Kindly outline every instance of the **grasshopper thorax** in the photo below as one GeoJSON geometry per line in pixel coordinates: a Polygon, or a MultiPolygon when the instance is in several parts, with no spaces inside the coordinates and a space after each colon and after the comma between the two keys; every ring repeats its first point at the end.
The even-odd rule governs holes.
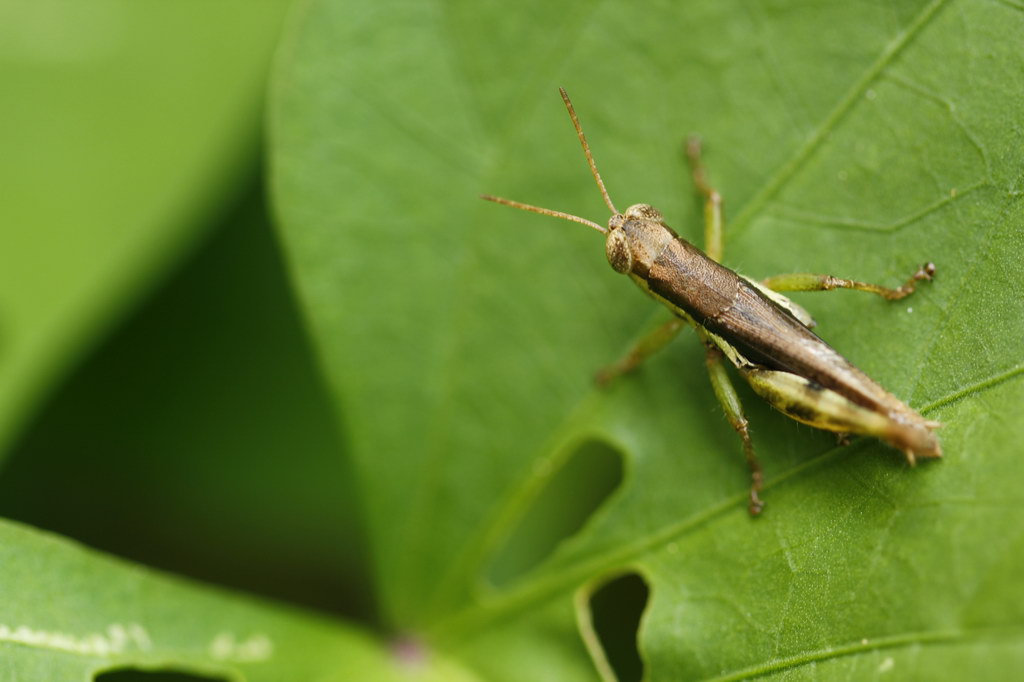
{"type": "Polygon", "coordinates": [[[637,204],[629,207],[623,214],[615,213],[609,220],[606,241],[606,256],[613,269],[622,274],[634,273],[642,276],[646,275],[654,261],[662,251],[677,235],[663,223],[663,216],[658,210],[648,204],[637,204]]]}

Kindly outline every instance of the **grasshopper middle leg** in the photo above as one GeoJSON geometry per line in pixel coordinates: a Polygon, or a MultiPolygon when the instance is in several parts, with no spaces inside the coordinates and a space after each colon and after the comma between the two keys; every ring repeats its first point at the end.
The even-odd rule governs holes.
{"type": "Polygon", "coordinates": [[[706,349],[706,362],[713,390],[730,424],[741,437],[744,455],[751,473],[751,484],[748,503],[749,512],[753,516],[760,514],[764,506],[759,494],[762,488],[763,480],[762,468],[755,454],[746,418],[738,395],[727,373],[722,351],[707,337],[701,333],[706,349]]]}

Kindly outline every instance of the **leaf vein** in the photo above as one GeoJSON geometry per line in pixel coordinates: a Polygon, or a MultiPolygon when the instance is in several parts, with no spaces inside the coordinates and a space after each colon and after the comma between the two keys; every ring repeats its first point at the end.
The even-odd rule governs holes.
{"type": "Polygon", "coordinates": [[[1019,635],[1022,631],[1018,628],[979,628],[975,629],[904,633],[846,644],[842,646],[806,652],[763,664],[736,671],[714,678],[707,678],[704,682],[733,682],[763,676],[768,674],[798,667],[812,663],[874,651],[922,644],[927,645],[967,641],[992,636],[1019,635]]]}
{"type": "Polygon", "coordinates": [[[775,204],[770,211],[772,215],[802,223],[827,228],[838,228],[869,232],[897,232],[915,223],[933,213],[963,198],[976,191],[990,186],[989,181],[981,180],[954,194],[950,193],[935,201],[913,212],[888,223],[877,222],[852,218],[846,218],[821,214],[785,204],[775,204]]]}
{"type": "Polygon", "coordinates": [[[868,88],[893,61],[934,18],[950,0],[933,0],[900,35],[896,37],[846,94],[820,125],[811,134],[803,145],[796,152],[768,181],[741,211],[732,223],[731,232],[739,234],[810,158],[831,132],[845,117],[868,88]]]}

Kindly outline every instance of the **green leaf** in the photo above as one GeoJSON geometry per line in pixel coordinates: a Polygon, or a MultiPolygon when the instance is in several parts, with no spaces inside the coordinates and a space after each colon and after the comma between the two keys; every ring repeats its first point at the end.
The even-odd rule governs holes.
{"type": "MultiPolygon", "coordinates": [[[[896,670],[921,679],[999,678],[1024,662],[1024,600],[1015,580],[1024,557],[1020,406],[1024,312],[1019,227],[1024,220],[1024,58],[1019,49],[1024,7],[1014,0],[916,0],[882,5],[838,2],[542,3],[503,5],[381,2],[368,9],[343,0],[309,2],[282,55],[272,106],[272,184],[291,263],[349,439],[369,520],[379,596],[395,629],[416,631],[491,679],[593,679],[598,674],[576,629],[590,589],[625,570],[639,572],[652,589],[639,640],[650,680],[752,677],[859,679],[896,670]],[[709,173],[727,204],[727,264],[756,278],[787,271],[819,271],[896,285],[925,259],[938,263],[938,281],[899,304],[851,292],[802,296],[827,341],[908,403],[941,422],[945,460],[909,469],[899,454],[874,441],[837,449],[831,437],[785,420],[741,390],[768,480],[766,516],[752,522],[743,508],[746,474],[738,443],[713,400],[697,342],[685,338],[605,393],[592,388],[591,376],[664,314],[608,269],[592,231],[483,203],[475,196],[484,191],[601,220],[604,212],[555,89],[560,84],[571,93],[612,196],[620,207],[644,200],[660,207],[684,237],[700,242],[700,210],[679,157],[679,142],[690,131],[703,134],[709,173]],[[541,564],[514,577],[492,566],[520,521],[566,461],[598,441],[624,457],[624,483],[584,527],[541,564]]],[[[570,506],[578,492],[556,490],[570,506]]]]}
{"type": "Polygon", "coordinates": [[[32,529],[0,521],[0,568],[4,593],[0,610],[0,645],[5,680],[47,679],[56,682],[78,682],[102,671],[129,668],[183,670],[233,680],[344,680],[356,671],[366,679],[381,680],[404,679],[389,652],[362,631],[281,607],[275,607],[133,567],[32,529]]]}
{"type": "Polygon", "coordinates": [[[212,223],[211,215],[251,179],[256,156],[264,81],[270,53],[277,39],[287,0],[254,3],[243,0],[197,0],[160,4],[99,0],[83,4],[68,0],[27,3],[5,3],[0,10],[0,78],[4,85],[4,105],[0,110],[0,184],[5,190],[0,208],[0,436],[2,450],[48,390],[120,313],[140,298],[212,223]]]}

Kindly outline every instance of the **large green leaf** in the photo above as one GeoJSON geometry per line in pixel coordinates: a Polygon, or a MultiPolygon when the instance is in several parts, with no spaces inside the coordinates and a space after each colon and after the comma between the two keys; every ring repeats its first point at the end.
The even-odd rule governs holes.
{"type": "Polygon", "coordinates": [[[139,3],[122,0],[46,0],[0,3],[0,74],[4,103],[0,110],[0,183],[5,191],[0,207],[0,451],[4,448],[53,382],[80,357],[114,317],[139,298],[214,221],[211,216],[254,175],[265,73],[289,0],[187,0],[169,3],[139,3]]]}
{"type": "MultiPolygon", "coordinates": [[[[379,3],[309,2],[285,49],[273,99],[272,182],[292,265],[345,424],[366,504],[380,598],[395,629],[415,631],[493,679],[589,679],[598,675],[577,632],[575,599],[608,576],[636,570],[652,587],[639,641],[651,679],[733,678],[756,674],[853,679],[909,668],[920,679],[996,678],[1024,662],[1024,596],[1015,585],[1024,557],[1020,406],[1024,307],[1019,227],[1024,220],[1024,58],[1019,49],[1024,7],[1012,0],[907,0],[895,3],[698,1],[687,3],[379,3]],[[699,239],[699,210],[679,158],[679,141],[692,130],[703,134],[711,177],[728,202],[727,263],[754,277],[789,271],[819,271],[896,284],[924,259],[938,263],[938,281],[899,305],[849,292],[799,298],[815,312],[823,336],[889,389],[946,426],[942,431],[946,460],[909,470],[899,454],[868,440],[837,449],[832,438],[783,419],[742,391],[768,478],[766,515],[752,522],[743,508],[745,473],[737,442],[713,401],[698,344],[686,338],[605,393],[593,389],[590,376],[663,314],[608,268],[593,232],[483,203],[475,197],[482,190],[603,220],[602,208],[556,93],[557,84],[571,92],[613,197],[620,206],[643,200],[662,208],[684,237],[699,239]],[[608,444],[625,458],[624,484],[588,524],[534,570],[502,570],[506,540],[563,463],[594,440],[608,444]]],[[[570,507],[580,492],[567,487],[554,492],[570,507]]]]}

